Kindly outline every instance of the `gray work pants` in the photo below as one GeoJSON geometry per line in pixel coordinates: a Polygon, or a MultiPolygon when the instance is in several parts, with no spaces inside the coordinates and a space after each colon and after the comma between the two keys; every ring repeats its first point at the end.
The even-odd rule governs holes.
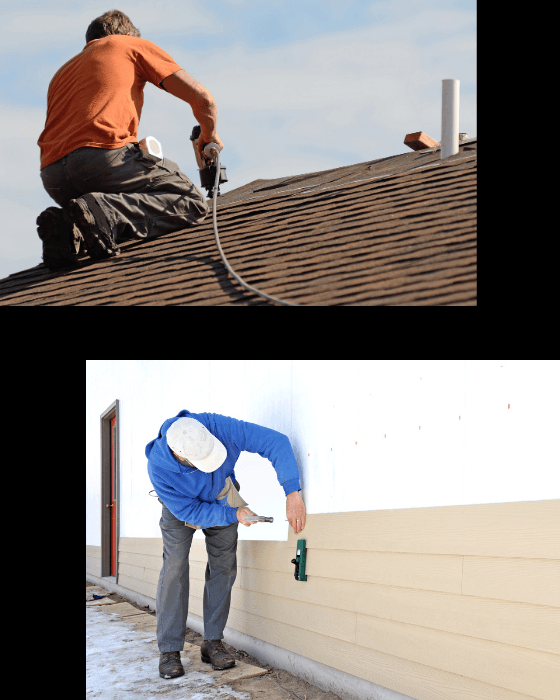
{"type": "Polygon", "coordinates": [[[137,143],[128,143],[124,147],[112,150],[92,147],[82,147],[68,154],[40,171],[43,186],[49,195],[60,207],[65,208],[70,200],[85,194],[92,194],[106,216],[116,243],[131,239],[145,239],[180,230],[203,221],[210,210],[204,195],[180,169],[177,164],[165,158],[160,159],[143,151],[137,143]]]}
{"type": "MultiPolygon", "coordinates": [[[[157,634],[159,652],[177,651],[183,649],[186,633],[186,623],[188,612],[189,582],[189,552],[195,530],[176,518],[162,502],[162,515],[159,523],[163,538],[163,563],[158,582],[156,600],[157,634]]],[[[237,562],[236,557],[239,522],[227,526],[202,529],[205,537],[208,560],[205,573],[205,584],[203,600],[204,639],[223,639],[223,633],[229,613],[231,598],[231,591],[237,575],[237,562]]],[[[234,484],[239,491],[238,482],[234,484]]]]}

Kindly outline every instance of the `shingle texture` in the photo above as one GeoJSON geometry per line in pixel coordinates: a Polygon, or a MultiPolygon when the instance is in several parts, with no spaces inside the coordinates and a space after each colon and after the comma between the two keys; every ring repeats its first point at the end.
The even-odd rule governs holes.
{"type": "MultiPolygon", "coordinates": [[[[273,180],[258,180],[218,197],[217,221],[221,246],[232,268],[249,284],[271,296],[302,305],[427,305],[476,305],[476,207],[477,139],[462,142],[459,153],[441,162],[439,149],[412,152],[336,169],[273,180]]],[[[15,306],[50,305],[71,306],[277,305],[243,288],[226,270],[216,247],[211,212],[201,225],[146,241],[123,243],[121,257],[100,262],[85,257],[75,269],[50,273],[42,264],[0,280],[0,305],[15,306]]]]}

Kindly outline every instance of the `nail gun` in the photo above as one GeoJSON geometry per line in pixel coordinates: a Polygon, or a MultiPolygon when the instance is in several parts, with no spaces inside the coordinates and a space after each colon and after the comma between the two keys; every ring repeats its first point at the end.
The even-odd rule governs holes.
{"type": "MultiPolygon", "coordinates": [[[[201,137],[201,127],[197,124],[193,129],[190,139],[192,141],[196,159],[199,169],[201,182],[201,186],[207,189],[208,198],[212,199],[214,186],[216,181],[217,170],[214,159],[211,154],[213,144],[207,144],[204,148],[204,154],[209,158],[206,162],[201,158],[199,150],[199,141],[201,137]]],[[[220,196],[219,185],[228,181],[226,174],[226,167],[220,165],[220,175],[218,184],[217,195],[220,196]]]]}

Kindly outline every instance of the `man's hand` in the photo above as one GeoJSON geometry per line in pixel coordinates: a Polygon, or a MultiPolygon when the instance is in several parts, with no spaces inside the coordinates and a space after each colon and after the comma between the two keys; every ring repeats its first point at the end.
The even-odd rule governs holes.
{"type": "Polygon", "coordinates": [[[246,526],[250,526],[257,523],[256,521],[250,522],[244,522],[245,515],[257,515],[247,507],[243,508],[239,507],[237,510],[237,520],[242,524],[246,526]]]}
{"type": "Polygon", "coordinates": [[[202,152],[205,146],[210,143],[216,143],[218,146],[220,151],[223,150],[223,144],[220,139],[218,135],[215,133],[207,138],[200,136],[198,143],[198,149],[200,157],[203,162],[208,162],[208,157],[202,152]]]}
{"type": "Polygon", "coordinates": [[[287,495],[286,512],[288,521],[294,530],[294,534],[299,534],[304,528],[306,515],[305,506],[298,490],[287,495]]]}

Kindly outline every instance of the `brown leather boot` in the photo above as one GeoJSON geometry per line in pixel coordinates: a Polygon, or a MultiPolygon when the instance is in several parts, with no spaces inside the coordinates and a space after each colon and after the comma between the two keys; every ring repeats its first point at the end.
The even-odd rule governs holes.
{"type": "Polygon", "coordinates": [[[180,651],[175,651],[173,652],[164,652],[160,653],[160,658],[159,669],[160,677],[168,679],[184,675],[184,669],[180,660],[180,651]]]}
{"type": "Polygon", "coordinates": [[[235,666],[236,662],[234,656],[225,650],[222,640],[205,640],[201,646],[201,660],[206,663],[211,663],[214,670],[223,670],[235,666]]]}

